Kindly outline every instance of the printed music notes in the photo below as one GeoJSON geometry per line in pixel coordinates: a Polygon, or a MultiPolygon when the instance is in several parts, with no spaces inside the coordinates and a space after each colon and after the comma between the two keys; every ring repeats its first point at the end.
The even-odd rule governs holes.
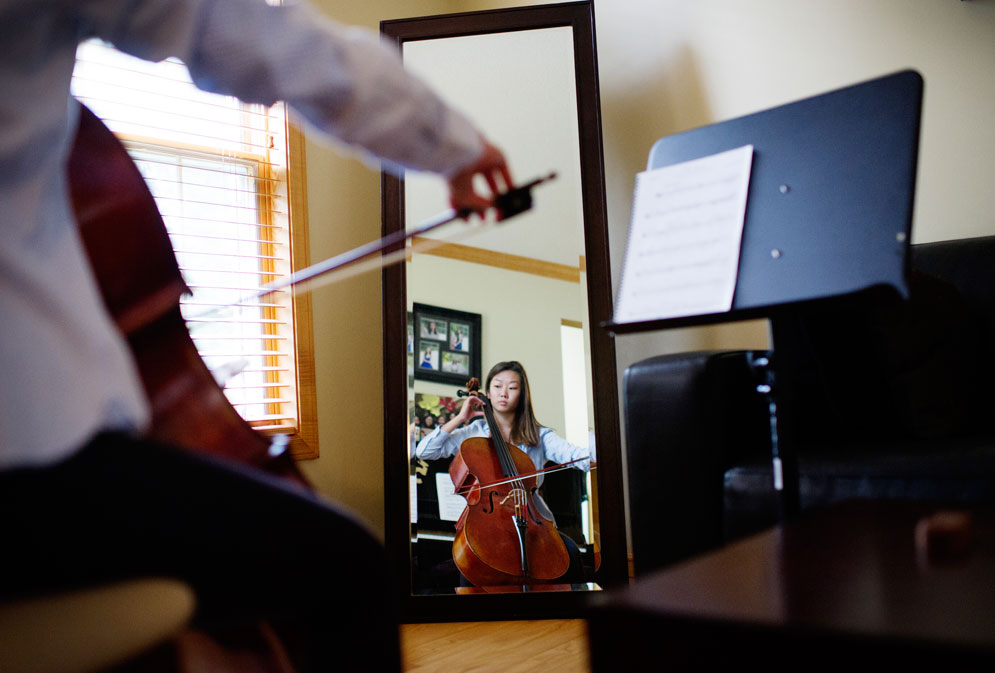
{"type": "Polygon", "coordinates": [[[747,145],[707,157],[637,173],[633,210],[614,319],[615,323],[630,323],[730,311],[735,289],[754,146],[747,145]]]}
{"type": "Polygon", "coordinates": [[[455,487],[449,473],[445,471],[441,471],[436,474],[436,487],[439,506],[439,516],[440,520],[457,521],[468,503],[465,498],[454,493],[455,487]]]}

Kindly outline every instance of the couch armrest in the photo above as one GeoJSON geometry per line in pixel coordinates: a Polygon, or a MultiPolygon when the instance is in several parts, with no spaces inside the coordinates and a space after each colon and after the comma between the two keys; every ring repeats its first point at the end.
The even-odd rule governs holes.
{"type": "Polygon", "coordinates": [[[747,455],[769,455],[769,425],[765,400],[755,392],[755,381],[747,363],[748,351],[710,351],[658,356],[634,363],[624,373],[624,413],[628,463],[630,520],[635,574],[640,575],[722,545],[723,472],[731,462],[747,455]]]}

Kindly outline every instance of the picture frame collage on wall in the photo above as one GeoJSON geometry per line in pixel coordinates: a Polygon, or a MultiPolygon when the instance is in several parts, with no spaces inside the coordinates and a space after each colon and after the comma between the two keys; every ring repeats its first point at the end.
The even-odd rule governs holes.
{"type": "Polygon", "coordinates": [[[408,335],[408,349],[413,358],[414,379],[463,386],[472,377],[481,378],[481,315],[477,314],[418,303],[414,303],[411,322],[408,335]]]}

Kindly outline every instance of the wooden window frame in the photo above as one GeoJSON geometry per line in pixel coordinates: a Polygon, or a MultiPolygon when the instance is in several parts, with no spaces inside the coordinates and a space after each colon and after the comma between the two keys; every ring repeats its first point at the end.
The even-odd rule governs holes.
{"type": "MultiPolygon", "coordinates": [[[[293,315],[293,346],[296,417],[296,428],[289,436],[289,451],[296,460],[317,459],[319,455],[316,388],[314,361],[313,317],[310,293],[291,293],[290,304],[293,315]]],[[[288,122],[284,113],[287,150],[286,176],[276,175],[272,166],[266,162],[259,162],[259,213],[272,213],[276,209],[264,202],[279,198],[272,187],[282,181],[286,186],[287,215],[290,240],[290,272],[308,267],[310,262],[306,178],[306,142],[303,132],[288,122]]],[[[125,144],[202,152],[208,152],[202,147],[189,147],[152,138],[125,136],[118,136],[125,144]]],[[[287,428],[264,428],[256,431],[268,436],[287,434],[287,428]]],[[[268,376],[275,384],[277,375],[271,372],[268,376]]],[[[278,388],[271,390],[271,397],[278,397],[278,388]]],[[[277,350],[276,344],[266,344],[270,350],[277,350]]],[[[268,356],[273,359],[268,364],[276,364],[276,356],[268,356]]],[[[274,315],[277,309],[265,309],[274,315]]],[[[273,271],[272,262],[266,262],[272,267],[264,270],[273,271]]],[[[270,325],[266,331],[277,329],[270,325]]],[[[259,157],[251,157],[255,162],[259,157]]]]}
{"type": "MultiPolygon", "coordinates": [[[[319,458],[316,380],[314,361],[313,315],[310,293],[294,293],[291,301],[294,315],[294,349],[296,360],[296,374],[298,417],[297,431],[291,435],[290,448],[291,455],[298,460],[319,458]]],[[[286,180],[291,242],[291,266],[294,271],[305,268],[310,265],[306,178],[306,155],[304,133],[288,122],[286,130],[288,159],[286,180]]]]}

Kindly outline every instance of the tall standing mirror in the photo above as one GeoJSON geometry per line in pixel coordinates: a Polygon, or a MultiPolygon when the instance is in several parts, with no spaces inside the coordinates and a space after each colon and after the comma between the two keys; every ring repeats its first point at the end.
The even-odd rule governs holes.
{"type": "MultiPolygon", "coordinates": [[[[522,216],[481,228],[455,223],[413,241],[407,263],[384,269],[384,377],[387,546],[397,565],[405,619],[517,618],[576,614],[591,592],[622,583],[627,579],[614,346],[600,324],[612,314],[593,12],[590,1],[387,21],[380,28],[400,48],[405,64],[479,125],[504,150],[516,181],[525,182],[554,173],[556,178],[533,189],[534,207],[522,216]],[[538,492],[563,536],[574,546],[569,580],[538,583],[469,586],[453,559],[453,541],[466,499],[453,493],[449,458],[422,459],[414,452],[420,440],[452,417],[462,400],[456,395],[471,375],[484,380],[492,364],[514,359],[526,370],[536,419],[575,446],[591,447],[596,457],[594,470],[556,469],[537,478],[538,492]]],[[[416,227],[447,203],[442,182],[416,174],[399,177],[383,174],[383,234],[416,227]]]]}

